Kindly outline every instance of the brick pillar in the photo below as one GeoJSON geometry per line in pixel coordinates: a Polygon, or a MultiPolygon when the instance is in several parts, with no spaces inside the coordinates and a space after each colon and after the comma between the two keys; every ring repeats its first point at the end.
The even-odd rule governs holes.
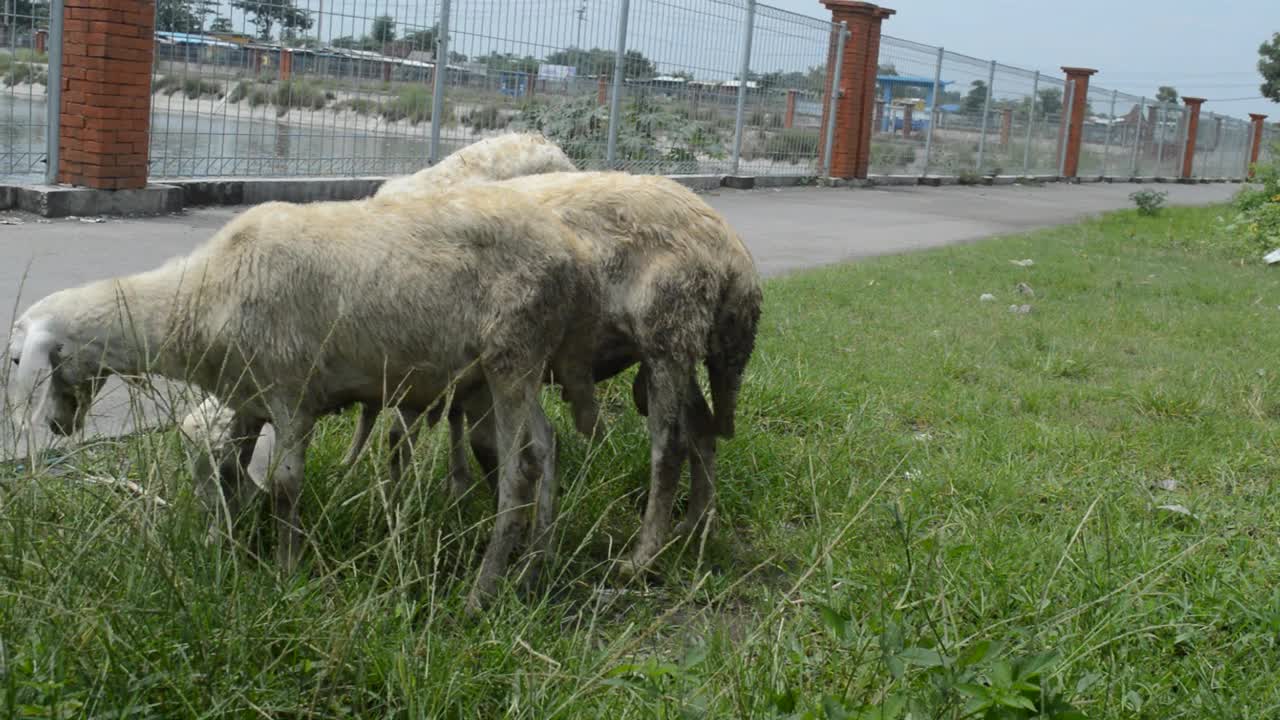
{"type": "Polygon", "coordinates": [[[783,126],[786,129],[794,128],[798,91],[794,89],[787,89],[786,102],[783,126]]]}
{"type": "Polygon", "coordinates": [[[911,105],[903,105],[903,139],[910,138],[914,107],[911,105]]]}
{"type": "Polygon", "coordinates": [[[393,64],[389,62],[382,62],[382,79],[384,83],[390,83],[392,79],[393,64]]]}
{"type": "Polygon", "coordinates": [[[1063,177],[1073,178],[1077,176],[1080,152],[1083,136],[1083,127],[1088,95],[1089,77],[1097,72],[1093,69],[1072,67],[1062,67],[1067,76],[1067,82],[1071,87],[1068,93],[1071,98],[1071,107],[1065,110],[1068,123],[1066,133],[1066,147],[1063,171],[1063,177]]]}
{"type": "Polygon", "coordinates": [[[293,58],[292,51],[281,48],[279,56],[279,79],[282,81],[289,81],[292,75],[292,64],[293,58]]]}
{"type": "Polygon", "coordinates": [[[43,29],[36,30],[34,41],[34,50],[38,53],[47,53],[47,39],[48,31],[43,29]]]}
{"type": "Polygon", "coordinates": [[[527,96],[532,97],[535,95],[536,91],[537,74],[531,72],[526,74],[527,76],[527,96]]]}
{"type": "Polygon", "coordinates": [[[1205,102],[1204,98],[1187,97],[1183,96],[1183,100],[1189,111],[1187,122],[1187,136],[1181,178],[1191,178],[1193,173],[1194,155],[1196,150],[1199,121],[1201,106],[1205,102]]]}
{"type": "Polygon", "coordinates": [[[597,96],[597,104],[604,107],[608,102],[608,85],[607,78],[602,75],[598,77],[597,96]]]}
{"type": "Polygon", "coordinates": [[[1000,133],[1000,144],[1002,148],[1006,148],[1010,145],[1013,121],[1013,108],[1006,108],[1002,110],[1002,119],[1000,133]]]}
{"type": "Polygon", "coordinates": [[[1251,143],[1248,177],[1253,178],[1255,174],[1254,166],[1257,162],[1260,156],[1261,143],[1264,131],[1264,121],[1268,116],[1264,114],[1250,113],[1249,116],[1253,124],[1253,135],[1251,143]]]}
{"type": "MultiPolygon", "coordinates": [[[[1156,134],[1160,131],[1158,127],[1159,114],[1157,106],[1152,106],[1148,108],[1148,125],[1144,134],[1144,141],[1146,144],[1146,153],[1153,157],[1157,154],[1156,134]]],[[[1162,158],[1157,158],[1157,162],[1162,161],[1162,158]]]]}
{"type": "Polygon", "coordinates": [[[100,189],[135,189],[147,185],[148,140],[154,36],[155,0],[64,0],[61,115],[60,120],[58,182],[100,189]]]}
{"type": "MultiPolygon", "coordinates": [[[[830,47],[828,69],[838,61],[841,65],[839,97],[827,99],[822,126],[825,132],[827,113],[834,111],[837,115],[832,146],[831,167],[827,169],[828,176],[843,178],[866,178],[869,167],[875,88],[882,20],[893,15],[896,11],[858,0],[821,0],[831,12],[834,23],[847,22],[850,31],[843,58],[834,58],[835,36],[830,47]]],[[[825,135],[818,146],[824,147],[825,135]]]]}

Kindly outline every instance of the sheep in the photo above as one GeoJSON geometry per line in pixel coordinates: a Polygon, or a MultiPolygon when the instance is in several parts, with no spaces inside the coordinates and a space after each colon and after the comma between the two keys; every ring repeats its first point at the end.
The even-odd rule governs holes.
{"type": "MultiPolygon", "coordinates": [[[[594,353],[594,378],[598,383],[639,362],[641,366],[633,386],[633,400],[641,414],[647,416],[651,443],[650,490],[639,540],[623,571],[634,572],[647,568],[667,540],[675,491],[686,454],[691,462],[691,490],[686,516],[676,533],[693,533],[713,502],[716,437],[733,437],[737,397],[745,368],[753,350],[762,301],[761,283],[749,250],[726,221],[695,194],[670,179],[615,172],[547,173],[500,182],[493,185],[518,190],[542,206],[552,210],[594,248],[605,282],[604,330],[594,353]],[[707,365],[714,412],[708,407],[695,378],[697,362],[707,365]]],[[[481,391],[450,414],[452,441],[451,472],[455,493],[469,485],[462,424],[463,411],[472,419],[471,446],[488,478],[495,467],[492,423],[483,417],[486,405],[481,391]]],[[[365,405],[351,449],[358,454],[378,409],[365,405]]],[[[404,191],[428,202],[429,187],[404,191]]]]}
{"type": "MultiPolygon", "coordinates": [[[[526,175],[551,172],[574,171],[576,167],[558,146],[539,133],[503,133],[468,145],[447,156],[444,160],[410,175],[393,178],[385,182],[374,197],[386,197],[421,189],[450,189],[478,182],[509,179],[526,175]]],[[[215,437],[212,431],[220,426],[229,427],[232,410],[219,404],[215,398],[209,398],[179,423],[188,442],[213,448],[220,447],[230,440],[225,431],[215,437]]],[[[354,465],[370,434],[379,409],[377,405],[364,405],[349,448],[342,462],[346,466],[354,465]]],[[[455,472],[454,489],[469,486],[469,476],[455,472]]],[[[393,479],[398,478],[402,465],[395,454],[391,464],[393,479]]],[[[400,439],[408,429],[397,426],[392,431],[393,438],[400,439]]],[[[466,464],[453,463],[455,469],[466,464]]]]}
{"type": "MultiPolygon", "coordinates": [[[[218,459],[221,510],[234,519],[245,497],[245,467],[262,426],[269,421],[277,432],[267,479],[278,529],[277,564],[287,573],[296,567],[302,544],[298,507],[307,444],[316,418],[352,403],[397,406],[410,422],[453,387],[462,395],[481,384],[492,401],[498,460],[499,514],[466,607],[475,610],[493,593],[526,522],[520,508],[532,502],[529,479],[541,473],[544,486],[554,486],[548,424],[536,397],[547,365],[562,379],[580,429],[593,427],[596,411],[591,362],[578,348],[594,346],[602,300],[600,278],[589,269],[591,249],[551,213],[510,188],[474,187],[461,191],[304,205],[265,202],[232,219],[201,247],[154,270],[59,291],[36,302],[16,320],[10,340],[18,388],[26,391],[24,423],[43,418],[56,435],[79,432],[93,398],[108,375],[156,374],[189,382],[232,409],[229,454],[218,459]]],[[[549,516],[539,495],[533,530],[539,538],[549,516]]]]}
{"type": "Polygon", "coordinates": [[[374,197],[384,197],[426,188],[439,189],[478,182],[504,180],[529,175],[554,172],[571,172],[576,169],[572,162],[557,145],[539,133],[505,133],[472,143],[452,153],[439,162],[410,175],[393,178],[383,183],[374,197]]]}

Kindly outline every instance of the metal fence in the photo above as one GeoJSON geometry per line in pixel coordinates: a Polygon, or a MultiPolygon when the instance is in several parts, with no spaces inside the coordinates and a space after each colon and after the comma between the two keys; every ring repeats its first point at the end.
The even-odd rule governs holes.
{"type": "MultiPolygon", "coordinates": [[[[748,0],[266,0],[254,2],[158,2],[150,150],[151,177],[396,175],[413,171],[469,143],[506,129],[538,129],[556,139],[582,168],[616,167],[641,172],[816,176],[823,173],[825,128],[840,30],[831,23],[748,0]]],[[[1063,76],[1033,72],[885,35],[881,40],[870,161],[872,174],[941,175],[1059,175],[1064,158],[1063,113],[1071,101],[1063,76]]],[[[1091,87],[1079,163],[1080,176],[1177,176],[1182,168],[1188,116],[1184,107],[1091,87]]],[[[26,3],[29,14],[0,13],[0,123],[0,176],[23,181],[40,180],[45,166],[47,3],[26,3]]],[[[1195,174],[1204,177],[1241,177],[1247,164],[1249,123],[1207,112],[1197,130],[1195,174]]]]}
{"type": "Polygon", "coordinates": [[[220,19],[216,36],[160,31],[152,118],[151,175],[160,178],[230,175],[377,175],[411,172],[458,147],[509,128],[539,129],[556,140],[581,167],[615,167],[640,172],[816,175],[819,162],[819,120],[829,87],[826,71],[834,25],[746,0],[420,0],[409,2],[358,0],[284,0],[262,11],[282,23],[292,6],[300,13],[296,28],[270,31],[272,40],[263,39],[264,20],[224,4],[211,11],[220,19]]]}
{"type": "Polygon", "coordinates": [[[5,3],[0,15],[0,143],[0,175],[36,181],[43,179],[46,167],[45,143],[47,115],[46,89],[48,56],[46,51],[49,6],[43,3],[5,3]]]}

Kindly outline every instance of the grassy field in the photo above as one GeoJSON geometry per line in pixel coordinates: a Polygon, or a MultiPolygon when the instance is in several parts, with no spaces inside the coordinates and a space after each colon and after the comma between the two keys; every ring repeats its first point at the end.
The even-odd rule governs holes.
{"type": "Polygon", "coordinates": [[[280,581],[268,564],[271,532],[246,535],[239,550],[205,548],[178,442],[170,431],[90,446],[35,479],[10,466],[0,492],[0,717],[597,717],[1026,718],[1272,718],[1280,711],[1280,455],[1280,281],[1220,236],[1219,209],[1177,209],[1151,219],[1124,212],[1078,226],[804,273],[770,282],[759,348],[750,368],[737,438],[721,444],[718,524],[704,540],[670,548],[648,585],[618,580],[611,567],[638,526],[649,454],[623,378],[603,389],[611,433],[595,447],[562,431],[563,508],[557,557],[542,595],[504,595],[482,619],[465,621],[460,608],[487,532],[488,490],[449,502],[440,433],[420,456],[410,498],[388,508],[375,481],[387,475],[381,450],[347,473],[338,466],[354,418],[326,423],[309,459],[302,519],[311,537],[306,573],[280,581]],[[128,475],[145,495],[83,480],[86,475],[128,475]]]}

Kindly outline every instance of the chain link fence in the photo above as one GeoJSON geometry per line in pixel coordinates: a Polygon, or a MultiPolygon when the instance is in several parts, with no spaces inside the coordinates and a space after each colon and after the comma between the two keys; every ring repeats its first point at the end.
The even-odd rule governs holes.
{"type": "MultiPolygon", "coordinates": [[[[616,167],[636,172],[815,176],[824,173],[824,125],[840,32],[832,23],[745,0],[192,0],[158,3],[150,141],[150,174],[153,178],[392,175],[412,172],[473,141],[511,129],[537,129],[555,139],[582,168],[616,167]]],[[[870,171],[882,175],[1059,175],[1064,155],[1065,80],[885,35],[881,41],[873,107],[870,171]]],[[[46,171],[48,3],[8,4],[0,14],[0,124],[0,175],[11,181],[38,182],[46,171]]],[[[1080,176],[1143,177],[1180,175],[1188,132],[1186,108],[1095,87],[1089,90],[1079,166],[1080,176]]],[[[1196,176],[1238,178],[1248,164],[1249,123],[1206,112],[1197,131],[1196,176]]],[[[1272,125],[1262,155],[1271,157],[1272,125]]]]}

